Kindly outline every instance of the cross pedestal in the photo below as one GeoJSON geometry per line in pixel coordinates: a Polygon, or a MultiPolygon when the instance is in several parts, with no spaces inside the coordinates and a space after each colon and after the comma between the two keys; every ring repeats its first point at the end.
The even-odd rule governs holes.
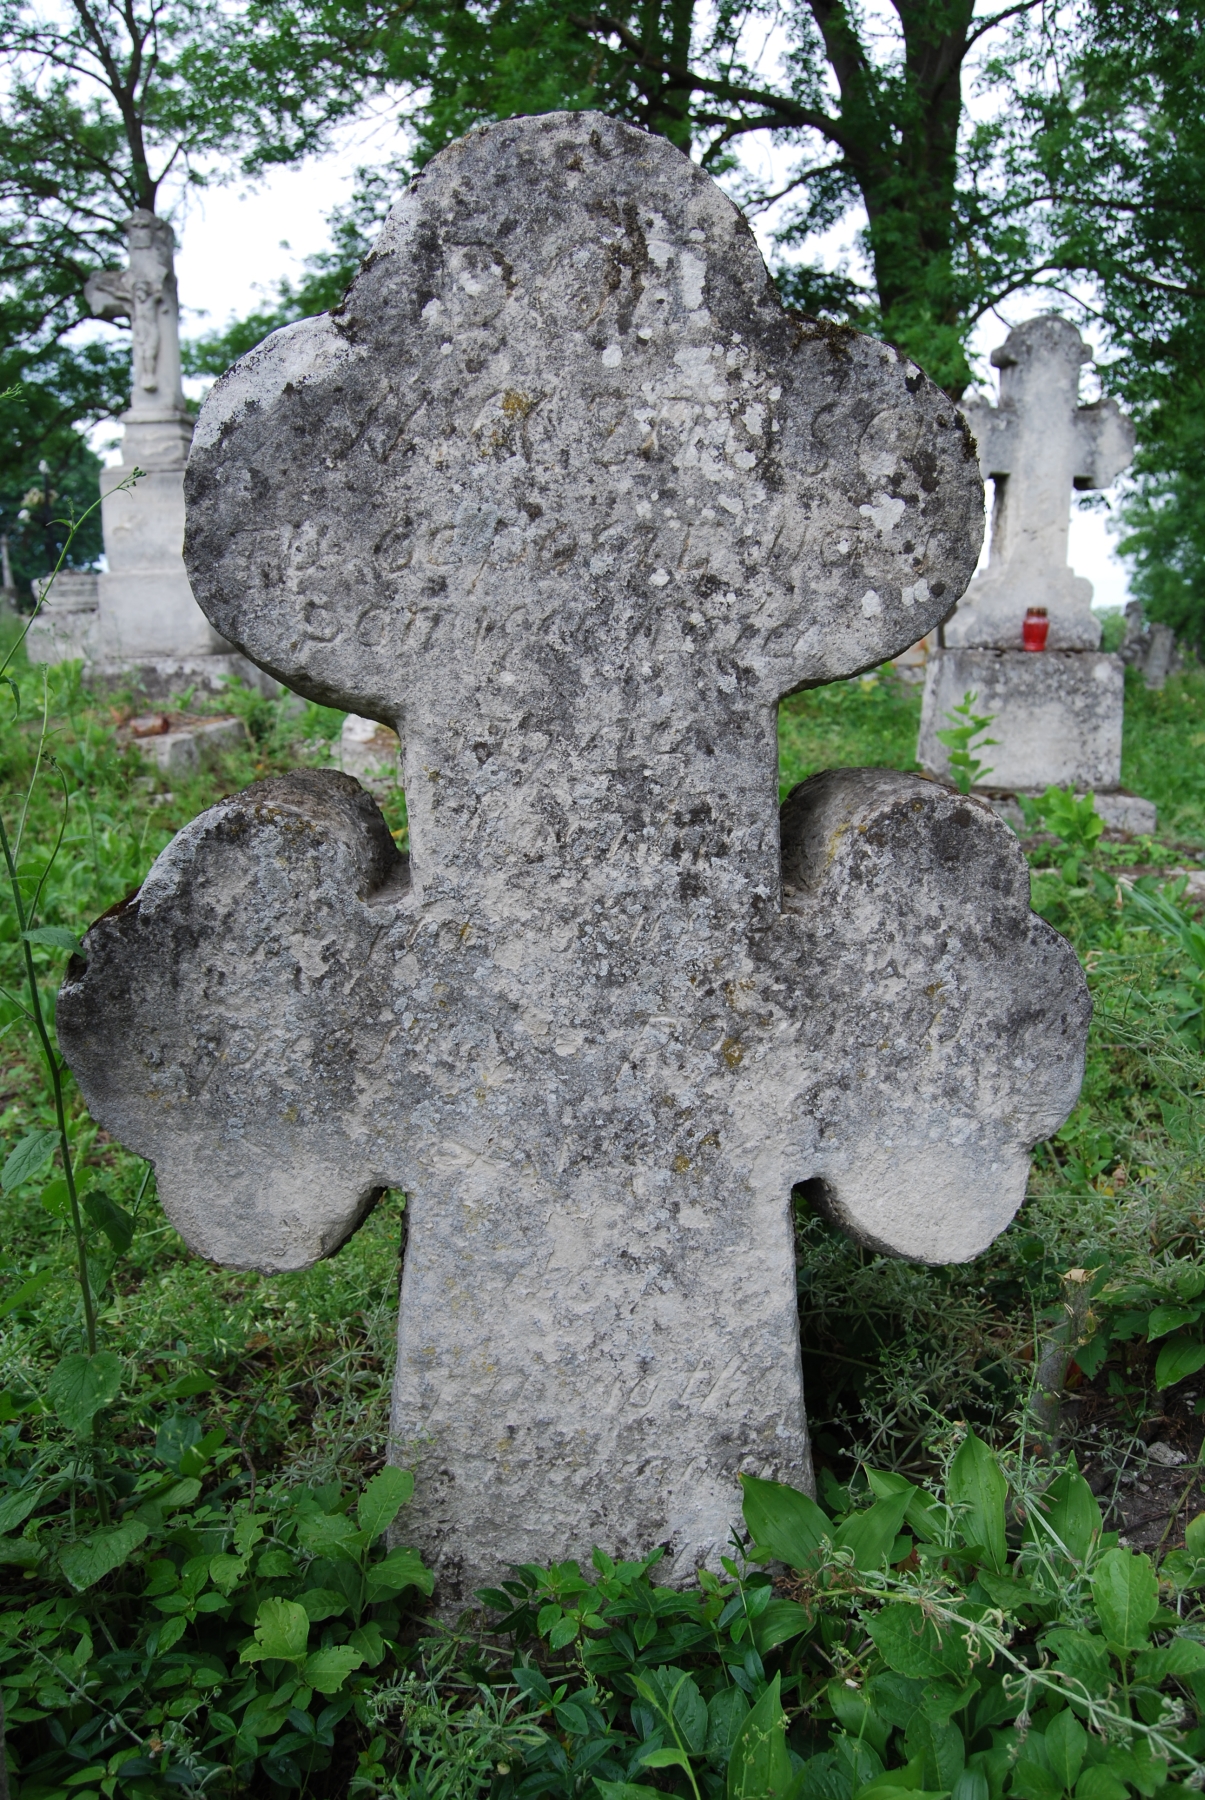
{"type": "Polygon", "coordinates": [[[1154,809],[1146,802],[1120,794],[1124,672],[1119,658],[1099,652],[1102,625],[1091,609],[1093,585],[1069,568],[1068,547],[1072,492],[1108,487],[1133,457],[1134,427],[1111,398],[1084,406],[1078,402],[1080,368],[1092,353],[1070,321],[1049,313],[1015,328],[990,358],[1000,372],[999,405],[972,398],[962,408],[977,442],[981,472],[995,483],[990,558],[942,630],[943,646],[928,662],[917,759],[941,778],[949,772],[949,751],[936,737],[968,690],[977,693],[976,712],[993,716],[983,789],[993,793],[1041,793],[1051,784],[1095,791],[1110,822],[1131,829],[1154,829],[1154,809]],[[1050,624],[1044,652],[1022,650],[1022,624],[1030,608],[1043,609],[1050,624]]]}
{"type": "Polygon", "coordinates": [[[60,574],[27,640],[31,660],[52,662],[86,656],[89,679],[100,684],[135,685],[148,699],[162,699],[187,687],[219,691],[232,675],[276,691],[259,670],[231,649],[196,603],[184,564],[184,471],[194,428],[182,392],[173,232],[169,223],[140,208],[127,221],[128,267],[97,272],[86,283],[86,299],[96,317],[131,320],[131,405],[123,416],[122,462],[101,471],[101,516],[107,569],[90,577],[90,590],[75,582],[68,593],[60,574]],[[122,486],[137,468],[144,472],[132,486],[122,486]]]}
{"type": "Polygon", "coordinates": [[[777,810],[776,709],[781,695],[871,667],[933,626],[974,567],[982,487],[964,427],[940,391],[888,346],[784,312],[743,218],[717,187],[669,143],[593,114],[516,119],[474,132],[439,155],[398,203],[338,314],[279,331],[218,383],[200,418],[189,469],[187,562],[200,603],[221,634],[292,688],[394,727],[402,741],[412,857],[400,859],[376,805],[349,776],[303,772],[254,786],[195,819],[158,859],[139,896],[95,925],[58,1001],[59,1036],[96,1118],[154,1162],[168,1212],[197,1252],[232,1266],[293,1269],[336,1251],[386,1185],[406,1190],[408,1218],[390,1454],[418,1471],[412,1524],[450,1605],[519,1561],[668,1545],[676,1578],[718,1557],[739,1514],[739,1472],[810,1482],[798,1339],[791,1186],[810,1179],[837,1220],[871,1246],[939,1261],[973,1257],[1006,1223],[1024,1195],[1029,1149],[1065,1117],[1079,1089],[1089,1000],[1073,953],[1028,907],[1028,871],[1014,839],[985,806],[890,770],[818,775],[777,810]]]}

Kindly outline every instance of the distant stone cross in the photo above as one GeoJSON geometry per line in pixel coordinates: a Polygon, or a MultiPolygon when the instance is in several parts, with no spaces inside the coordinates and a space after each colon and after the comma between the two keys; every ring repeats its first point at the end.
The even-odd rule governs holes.
{"type": "Polygon", "coordinates": [[[1049,313],[1015,328],[990,357],[1000,372],[1000,405],[981,400],[964,402],[964,411],[977,440],[982,473],[996,481],[989,569],[974,582],[944,633],[947,645],[1022,649],[1022,622],[1029,607],[1045,607],[1050,619],[1048,649],[1094,649],[1100,644],[1101,624],[1091,610],[1092,584],[1069,568],[1068,547],[1072,491],[1107,488],[1134,457],[1134,426],[1111,398],[1080,406],[1078,399],[1080,368],[1092,353],[1070,321],[1049,313]]]}
{"type": "Polygon", "coordinates": [[[994,814],[929,782],[880,770],[818,776],[777,810],[776,712],[780,695],[868,669],[933,627],[974,567],[982,489],[964,424],[937,388],[888,346],[783,311],[743,218],[713,183],[667,142],[592,114],[519,119],[474,132],[439,155],[403,198],[338,313],[279,331],[217,385],[200,418],[189,473],[188,567],[200,602],[220,632],[300,693],[395,725],[402,741],[412,854],[400,859],[375,804],[348,776],[303,772],[259,784],[194,820],[162,854],[138,897],[97,924],[59,1003],[60,1036],[96,1118],[155,1164],[164,1205],[195,1250],[228,1266],[294,1269],[335,1251],[387,1184],[409,1196],[391,1454],[419,1471],[412,1525],[452,1602],[515,1562],[668,1545],[678,1578],[721,1551],[739,1514],[740,1471],[809,1482],[790,1194],[799,1181],[865,1243],[938,1262],[972,1257],[1006,1224],[1023,1195],[1030,1145],[1059,1125],[1078,1093],[1087,1013],[1083,978],[1067,945],[1029,911],[1026,861],[994,814]]]}
{"type": "Polygon", "coordinates": [[[136,421],[146,414],[160,419],[165,410],[184,412],[179,341],[178,302],[174,265],[175,238],[170,223],[141,208],[132,214],[126,226],[129,261],[126,270],[102,271],[89,278],[85,289],[87,302],[95,315],[106,319],[129,318],[131,323],[132,384],[131,407],[125,418],[136,421]]]}

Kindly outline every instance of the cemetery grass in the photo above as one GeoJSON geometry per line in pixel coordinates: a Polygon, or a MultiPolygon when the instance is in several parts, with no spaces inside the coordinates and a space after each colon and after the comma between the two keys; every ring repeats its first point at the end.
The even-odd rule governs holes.
{"type": "MultiPolygon", "coordinates": [[[[74,1415],[53,1374],[84,1342],[81,1294],[60,1171],[46,1159],[0,1197],[0,1660],[21,1797],[219,1793],[579,1794],[633,1800],[653,1791],[768,1794],[778,1778],[736,1734],[754,1702],[770,1759],[788,1718],[792,1754],[823,1757],[801,1791],[816,1800],[850,1800],[887,1763],[903,1786],[982,1800],[1010,1794],[1102,1800],[1153,1792],[1151,1767],[1117,1762],[1108,1785],[1093,1735],[1083,1777],[1017,1779],[997,1755],[1001,1727],[1015,1762],[1022,1701],[936,1712],[926,1749],[890,1680],[920,1681],[871,1644],[885,1609],[912,1604],[935,1567],[924,1544],[963,1545],[923,1603],[972,1657],[987,1654],[958,1608],[987,1568],[958,1506],[935,1522],[924,1507],[1008,1482],[1007,1541],[994,1562],[1047,1599],[1006,1609],[1001,1628],[1031,1647],[1042,1625],[1094,1617],[1090,1570],[1115,1530],[1126,1581],[1147,1566],[1128,1546],[1163,1557],[1165,1602],[1192,1622],[1205,1545],[1184,1528],[1201,1507],[1199,1393],[1205,1385],[1205,1264],[1199,1252],[1205,1157],[1201,1105],[1205,948],[1173,880],[1169,913],[1156,910],[1170,873],[1205,860],[1205,674],[1193,666],[1156,694],[1128,687],[1125,781],[1160,805],[1160,838],[1125,844],[1033,834],[1034,905],[1077,946],[1097,1000],[1083,1098],[1058,1138],[1038,1150],[1027,1206],[991,1252],[965,1268],[926,1269],[857,1251],[798,1193],[804,1364],[826,1526],[769,1494],[745,1521],[797,1574],[774,1585],[738,1552],[727,1579],[679,1601],[656,1589],[656,1569],[572,1571],[526,1572],[489,1612],[451,1632],[423,1623],[421,1566],[391,1588],[383,1542],[363,1543],[359,1610],[302,1620],[301,1651],[267,1632],[312,1588],[315,1547],[405,1504],[382,1470],[404,1216],[403,1196],[389,1194],[336,1259],[304,1274],[269,1278],[212,1269],[189,1256],[160,1210],[147,1166],[101,1133],[69,1094],[81,1187],[100,1197],[88,1218],[99,1341],[118,1362],[117,1391],[74,1415]],[[1073,1570],[1022,1541],[1040,1485],[1075,1458],[1054,1503],[1075,1512],[1094,1547],[1073,1570]],[[107,1485],[115,1515],[152,1521],[124,1564],[77,1589],[63,1577],[76,1522],[94,1551],[121,1527],[89,1511],[107,1485]],[[144,1690],[116,1650],[141,1635],[166,1679],[131,1726],[144,1690]],[[888,1540],[859,1548],[866,1521],[905,1501],[888,1540]],[[676,1700],[655,1671],[690,1672],[676,1700]],[[854,1705],[845,1667],[870,1683],[854,1705]],[[254,1628],[263,1654],[239,1663],[254,1628]]],[[[170,787],[123,734],[123,707],[88,695],[71,668],[19,672],[20,713],[0,734],[0,803],[30,889],[64,833],[41,892],[38,923],[75,932],[134,889],[176,828],[220,796],[287,767],[328,765],[340,715],[236,694],[247,745],[170,787]]],[[[829,765],[912,767],[921,692],[887,672],[792,698],[779,718],[783,788],[829,765]]],[[[5,1152],[53,1124],[45,1081],[19,1009],[22,947],[11,906],[0,915],[0,1101],[5,1152]]],[[[1042,1742],[1079,1744],[1065,1700],[1025,1691],[1042,1742]]],[[[48,1001],[62,971],[63,951],[44,943],[32,949],[48,1001]]],[[[1193,1651],[1176,1651],[1190,1726],[1198,1703],[1193,1651]]],[[[405,844],[403,795],[382,799],[395,838],[405,844]]],[[[1134,1682],[1142,1634],[1109,1679],[1134,1682]]],[[[930,1682],[970,1678],[935,1652],[930,1682]]],[[[1173,1757],[1200,1755],[1205,1739],[1180,1736],[1173,1757]]]]}

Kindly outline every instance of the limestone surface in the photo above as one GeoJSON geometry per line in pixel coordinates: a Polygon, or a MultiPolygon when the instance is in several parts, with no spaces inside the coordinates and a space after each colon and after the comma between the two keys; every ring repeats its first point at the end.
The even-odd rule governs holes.
{"type": "Polygon", "coordinates": [[[1089,1000],[1069,947],[1029,911],[1025,858],[991,810],[920,779],[876,770],[818,776],[777,809],[776,709],[782,694],[873,666],[931,629],[966,583],[977,553],[982,488],[968,436],[946,397],[890,348],[783,312],[743,219],[711,181],[666,142],[593,114],[513,120],[472,134],[437,157],[400,202],[338,313],[279,332],[219,382],[201,414],[190,465],[187,557],[196,595],[219,632],[292,688],[395,728],[402,742],[412,858],[401,859],[376,805],[349,776],[315,771],[260,784],[201,815],[161,854],[139,896],[95,925],[58,1001],[59,1036],[96,1118],[155,1163],[164,1205],[197,1252],[231,1265],[295,1269],[335,1250],[387,1185],[409,1196],[391,1454],[418,1470],[412,1522],[449,1605],[519,1561],[668,1545],[678,1577],[719,1554],[738,1515],[741,1470],[807,1484],[809,1460],[799,1361],[791,1189],[800,1180],[863,1242],[936,1261],[973,1257],[1008,1220],[1023,1194],[1029,1147],[1058,1126],[1078,1093],[1089,1000]]]}
{"type": "Polygon", "coordinates": [[[980,753],[980,760],[991,766],[978,785],[990,791],[1043,791],[1050,785],[1115,790],[1120,780],[1125,669],[1119,657],[1100,652],[1027,652],[963,648],[945,650],[928,665],[917,758],[934,776],[949,776],[949,750],[937,737],[968,690],[976,694],[975,712],[991,718],[990,735],[998,741],[980,753]]]}
{"type": "Polygon", "coordinates": [[[1050,313],[1016,327],[990,357],[1000,372],[999,405],[972,397],[963,408],[977,440],[982,474],[996,483],[989,567],[971,585],[943,634],[947,646],[1021,649],[1023,616],[1030,607],[1045,608],[1049,616],[1049,650],[1097,650],[1101,626],[1091,610],[1092,584],[1069,568],[1068,545],[1072,491],[1108,488],[1134,454],[1134,426],[1111,398],[1080,406],[1078,398],[1081,366],[1092,354],[1072,323],[1050,313]]]}
{"type": "MultiPolygon", "coordinates": [[[[88,642],[89,658],[100,676],[127,680],[150,666],[144,688],[155,686],[153,665],[172,659],[229,658],[229,648],[195,602],[183,561],[184,511],[183,476],[193,428],[182,392],[174,234],[169,223],[140,208],[127,221],[128,267],[98,272],[85,284],[89,307],[104,319],[129,318],[131,329],[131,406],[123,416],[122,461],[101,471],[102,517],[106,566],[98,581],[98,613],[88,642]]],[[[62,644],[44,632],[43,660],[61,660],[62,644]]],[[[214,673],[202,686],[219,684],[214,673]]]]}

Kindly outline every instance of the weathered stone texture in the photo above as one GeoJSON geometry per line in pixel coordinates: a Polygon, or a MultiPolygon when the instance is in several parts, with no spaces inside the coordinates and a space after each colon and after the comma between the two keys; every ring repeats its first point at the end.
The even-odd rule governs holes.
{"type": "Polygon", "coordinates": [[[999,741],[978,754],[991,770],[979,782],[987,791],[1043,791],[1051,784],[1101,790],[1116,789],[1120,779],[1125,670],[1118,657],[1100,652],[1021,652],[948,648],[929,665],[923,702],[918,757],[925,768],[942,778],[949,775],[949,750],[936,737],[967,690],[977,693],[976,712],[993,717],[991,735],[999,741]]]}
{"type": "Polygon", "coordinates": [[[1070,321],[1048,313],[1016,327],[990,357],[1000,372],[999,405],[971,397],[963,409],[976,438],[982,473],[996,482],[989,568],[974,580],[945,630],[946,645],[1022,650],[1022,623],[1029,607],[1045,608],[1049,616],[1049,650],[1097,650],[1101,634],[1100,620],[1091,612],[1092,584],[1068,566],[1071,490],[1106,489],[1129,463],[1134,453],[1134,425],[1111,398],[1079,405],[1080,370],[1092,353],[1070,321]]]}
{"type": "Polygon", "coordinates": [[[593,115],[552,115],[477,131],[439,156],[402,200],[339,314],[279,332],[218,384],[200,419],[189,474],[189,568],[199,600],[220,632],[296,689],[396,727],[402,741],[413,861],[400,860],[374,804],[350,778],[324,772],[260,784],[201,815],[166,849],[137,899],[94,927],[58,1003],[61,1040],[97,1119],[156,1163],[163,1202],[195,1249],[233,1265],[293,1269],[335,1250],[385,1184],[409,1194],[392,1453],[419,1471],[412,1521],[450,1603],[516,1561],[668,1545],[677,1575],[718,1554],[739,1511],[739,1470],[808,1482],[790,1197],[794,1181],[818,1181],[834,1214],[870,1244],[946,1261],[981,1250],[1021,1200],[1030,1145],[1058,1126],[1078,1092],[1089,1002],[1069,947],[1029,912],[1025,858],[991,812],[920,779],[872,770],[816,778],[776,813],[776,703],[784,692],[870,667],[931,628],[974,567],[981,488],[965,432],[945,397],[889,347],[785,315],[741,217],[713,184],[667,143],[593,115]]]}

